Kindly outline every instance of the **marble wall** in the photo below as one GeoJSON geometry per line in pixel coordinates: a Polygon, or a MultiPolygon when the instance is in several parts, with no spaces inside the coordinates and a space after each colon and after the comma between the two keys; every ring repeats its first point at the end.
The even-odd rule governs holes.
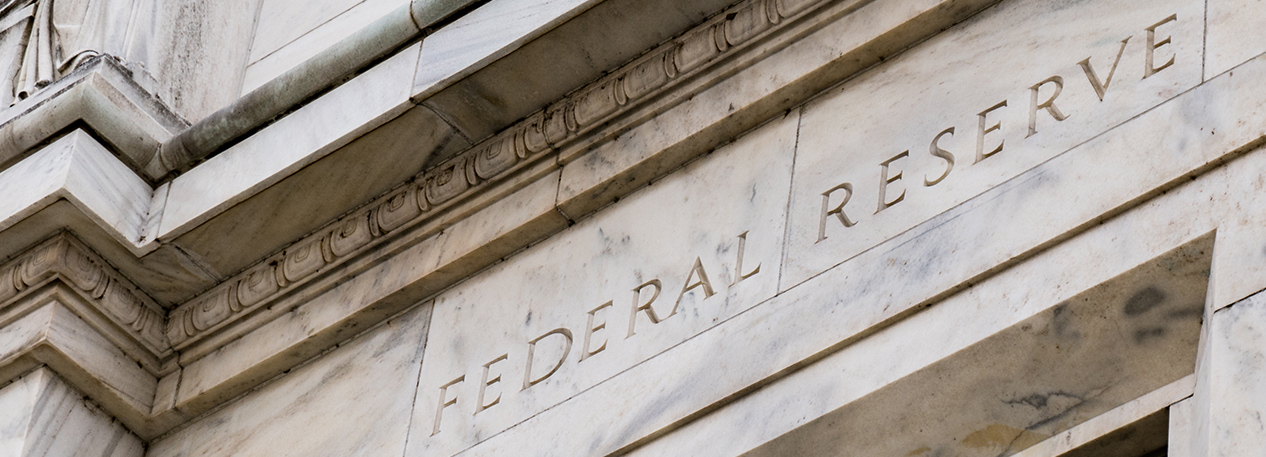
{"type": "MultiPolygon", "coordinates": [[[[301,300],[254,313],[256,329],[190,361],[176,360],[163,384],[175,403],[249,378],[225,367],[300,364],[145,444],[44,367],[0,388],[0,455],[221,456],[687,455],[692,456],[830,455],[842,449],[866,455],[1054,455],[1141,420],[1163,422],[1182,456],[1252,456],[1266,445],[1261,420],[1263,287],[1258,209],[1264,204],[1266,69],[1258,0],[1005,0],[819,94],[792,94],[802,102],[582,219],[564,214],[564,176],[584,173],[595,155],[543,160],[519,188],[495,188],[497,202],[465,220],[451,215],[433,238],[396,243],[390,262],[361,258],[336,272],[348,275],[301,300]],[[399,314],[361,333],[304,362],[268,346],[298,346],[345,308],[409,286],[437,292],[399,314]],[[548,218],[552,234],[451,285],[404,284],[469,248],[537,221],[548,218]]],[[[149,5],[156,24],[148,36],[173,38],[172,47],[140,46],[129,51],[158,77],[169,102],[194,121],[406,3],[402,0],[236,0],[219,5],[191,0],[149,5]]],[[[309,106],[370,108],[347,89],[409,78],[416,62],[393,57],[309,106]]],[[[168,194],[205,197],[216,190],[179,187],[202,172],[242,178],[240,157],[226,154],[172,183],[168,194]]],[[[319,130],[334,115],[298,113],[277,123],[319,130]]],[[[740,68],[719,77],[735,87],[772,83],[740,68]]],[[[614,155],[639,141],[636,131],[593,147],[614,155]]],[[[794,59],[797,47],[761,49],[754,58],[794,59]]],[[[303,142],[278,134],[263,155],[303,142]]],[[[804,30],[847,41],[847,27],[804,30]]],[[[789,0],[761,2],[776,14],[789,0]]],[[[333,248],[318,239],[311,252],[333,248]]],[[[390,93],[392,106],[409,95],[390,93]]]]}
{"type": "Polygon", "coordinates": [[[145,453],[145,445],[140,439],[84,398],[83,394],[70,387],[48,368],[39,368],[0,388],[0,455],[15,457],[142,457],[145,453]]]}
{"type": "Polygon", "coordinates": [[[323,0],[303,1],[281,0],[259,0],[258,16],[245,65],[241,93],[246,93],[323,51],[340,40],[365,27],[395,9],[408,6],[409,0],[323,0]]]}
{"type": "Polygon", "coordinates": [[[250,394],[151,444],[147,457],[227,456],[231,455],[300,456],[402,455],[431,311],[430,306],[422,306],[396,317],[308,363],[293,370],[250,394]]]}

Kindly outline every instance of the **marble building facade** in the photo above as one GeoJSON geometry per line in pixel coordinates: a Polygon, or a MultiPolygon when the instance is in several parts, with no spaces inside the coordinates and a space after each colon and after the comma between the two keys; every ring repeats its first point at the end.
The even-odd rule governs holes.
{"type": "Polygon", "coordinates": [[[854,456],[1197,457],[1266,455],[1266,72],[1266,2],[1246,0],[0,0],[0,371],[0,456],[854,456]]]}

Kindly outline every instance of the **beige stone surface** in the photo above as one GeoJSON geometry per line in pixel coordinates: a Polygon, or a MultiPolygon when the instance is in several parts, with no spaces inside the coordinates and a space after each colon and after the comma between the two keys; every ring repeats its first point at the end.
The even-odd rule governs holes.
{"type": "Polygon", "coordinates": [[[888,0],[872,2],[839,2],[817,14],[829,19],[792,29],[798,39],[757,48],[741,59],[748,65],[740,74],[708,81],[684,90],[690,95],[670,109],[650,107],[656,115],[624,130],[619,124],[597,132],[614,137],[611,141],[564,149],[559,159],[565,166],[558,207],[575,219],[597,210],[711,148],[793,106],[800,100],[847,78],[994,3],[982,1],[910,0],[888,0]]]}
{"type": "Polygon", "coordinates": [[[294,107],[190,169],[155,183],[132,172],[164,138],[390,13],[408,30],[408,0],[31,0],[32,7],[0,8],[0,27],[32,20],[31,38],[0,30],[0,47],[44,58],[100,41],[109,56],[48,85],[0,114],[0,401],[0,455],[225,455],[549,455],[732,456],[831,455],[1084,457],[1136,427],[1146,432],[1134,449],[1155,448],[1167,423],[1171,456],[1256,456],[1265,445],[1261,319],[1266,315],[1266,59],[1260,0],[1049,1],[1039,0],[490,0],[294,107]],[[43,265],[37,248],[71,240],[86,254],[43,265]]]}
{"type": "Polygon", "coordinates": [[[407,108],[412,70],[416,64],[418,45],[413,45],[315,101],[276,122],[172,181],[158,235],[161,239],[179,234],[261,190],[401,113],[407,108]]]}
{"type": "Polygon", "coordinates": [[[294,307],[275,307],[258,316],[259,329],[244,337],[212,345],[210,354],[188,351],[183,355],[193,360],[186,361],[176,401],[180,410],[200,412],[236,395],[238,386],[267,379],[289,368],[288,363],[320,353],[323,344],[332,344],[365,325],[416,303],[420,298],[429,296],[496,259],[509,254],[502,246],[516,246],[521,237],[535,239],[564,227],[567,222],[553,210],[558,178],[555,172],[473,215],[453,224],[444,231],[404,250],[390,260],[365,269],[352,280],[336,284],[333,288],[293,298],[294,307]]]}
{"type": "Polygon", "coordinates": [[[1183,455],[1176,452],[1172,435],[1176,416],[1172,411],[1180,404],[1179,400],[1190,396],[1194,390],[1195,375],[1189,375],[1177,381],[1151,392],[1081,424],[1069,430],[1041,442],[1015,455],[1019,457],[1040,457],[1061,455],[1075,449],[1079,451],[1080,455],[1087,454],[1083,446],[1149,415],[1169,410],[1167,421],[1170,431],[1166,436],[1169,443],[1167,456],[1178,457],[1183,455]]]}
{"type": "Polygon", "coordinates": [[[62,199],[66,199],[125,246],[134,247],[140,244],[141,233],[153,192],[149,185],[83,130],[77,130],[43,148],[14,165],[0,172],[0,191],[5,197],[0,203],[0,229],[6,228],[62,199]]]}
{"type": "Polygon", "coordinates": [[[83,394],[70,387],[48,368],[38,368],[0,389],[0,455],[15,457],[75,457],[89,455],[108,457],[140,457],[145,454],[145,445],[138,437],[83,398],[83,394]]]}
{"type": "Polygon", "coordinates": [[[1197,439],[1206,443],[1209,456],[1230,456],[1251,455],[1266,447],[1266,426],[1261,419],[1261,413],[1266,406],[1261,399],[1266,398],[1263,374],[1266,370],[1266,357],[1262,354],[1266,343],[1263,321],[1266,316],[1266,305],[1260,293],[1213,313],[1210,323],[1208,378],[1210,395],[1207,403],[1201,406],[1208,408],[1207,423],[1201,432],[1208,434],[1197,439]]]}
{"type": "Polygon", "coordinates": [[[1222,73],[1266,51],[1266,27],[1261,26],[1266,19],[1266,1],[1258,0],[1209,0],[1206,5],[1208,10],[1206,41],[1205,77],[1210,78],[1222,73]]]}
{"type": "MultiPolygon", "coordinates": [[[[694,413],[825,350],[902,316],[926,301],[956,290],[1042,248],[1065,233],[1112,213],[1133,195],[1155,196],[1159,187],[1186,181],[1191,170],[1202,170],[1263,136],[1255,120],[1263,114],[1249,81],[1266,67],[1266,61],[1254,60],[1235,73],[1218,78],[1057,157],[1011,181],[932,220],[921,230],[905,233],[811,280],[835,287],[796,287],[622,374],[467,451],[486,452],[518,446],[529,436],[550,449],[581,447],[597,439],[563,430],[534,426],[567,417],[584,417],[604,430],[623,430],[620,439],[598,441],[612,450],[657,433],[694,413]],[[724,372],[726,376],[692,377],[675,391],[658,383],[661,374],[682,366],[694,367],[695,372],[724,372]],[[629,399],[656,406],[654,415],[613,417],[585,412],[621,410],[629,399]],[[745,341],[768,352],[727,351],[736,341],[745,341]],[[1165,161],[1144,160],[1158,151],[1165,151],[1165,161]]],[[[1233,190],[1251,184],[1265,155],[1255,154],[1208,173],[1180,197],[1173,193],[1147,203],[1086,251],[1143,243],[1158,252],[1213,230],[1221,219],[1252,202],[1233,190]],[[1140,235],[1152,229],[1160,237],[1140,235]]],[[[1109,256],[1095,261],[1120,261],[1109,256]]]]}
{"type": "Polygon", "coordinates": [[[1201,82],[1202,1],[1178,0],[1145,2],[1097,2],[1066,9],[1063,4],[1038,1],[1005,2],[895,58],[887,64],[846,83],[805,106],[792,195],[788,256],[781,287],[788,288],[810,277],[1020,174],[1201,82]],[[1146,78],[1147,28],[1160,23],[1155,35],[1173,41],[1153,51],[1153,68],[1161,68],[1171,56],[1175,63],[1146,78]],[[1098,81],[1106,82],[1102,102],[1080,62],[1088,58],[1098,81]],[[1054,95],[1060,85],[1052,110],[1037,107],[1054,95]],[[1041,84],[1053,77],[1061,81],[1041,84]],[[952,170],[945,174],[952,156],[952,170]]]}
{"type": "Polygon", "coordinates": [[[410,2],[406,0],[331,0],[298,2],[283,0],[267,0],[262,4],[251,49],[250,64],[244,69],[241,93],[245,94],[312,57],[321,53],[340,40],[365,27],[397,8],[406,7],[410,2]]]}
{"type": "Polygon", "coordinates": [[[202,0],[152,0],[140,3],[135,15],[137,21],[151,27],[138,27],[131,41],[128,59],[143,63],[145,69],[159,81],[159,96],[186,119],[194,122],[227,105],[238,97],[249,52],[259,0],[206,1],[202,0]]]}
{"type": "Polygon", "coordinates": [[[470,14],[458,18],[454,23],[435,32],[423,40],[422,50],[413,84],[413,96],[420,100],[426,98],[457,80],[509,53],[534,38],[597,3],[592,0],[492,0],[470,14]]]}
{"type": "MultiPolygon", "coordinates": [[[[790,163],[786,160],[794,146],[797,118],[794,114],[775,121],[620,203],[437,297],[435,318],[452,324],[432,329],[415,409],[408,455],[451,455],[598,384],[773,295],[781,246],[790,163]],[[483,365],[503,355],[507,358],[490,366],[489,380],[499,376],[501,380],[483,389],[485,409],[477,408],[483,365]],[[437,413],[441,386],[460,376],[467,380],[446,390],[444,401],[457,397],[457,404],[437,413]],[[529,342],[548,334],[531,347],[533,366],[528,374],[529,342]],[[649,302],[653,311],[633,311],[649,302]],[[556,363],[559,371],[546,377],[556,363]]],[[[692,378],[700,375],[686,368],[673,376],[692,378]]]]}
{"type": "Polygon", "coordinates": [[[171,435],[151,444],[147,457],[184,457],[216,455],[302,456],[377,456],[402,455],[431,307],[421,306],[401,315],[253,392],[171,435]]]}

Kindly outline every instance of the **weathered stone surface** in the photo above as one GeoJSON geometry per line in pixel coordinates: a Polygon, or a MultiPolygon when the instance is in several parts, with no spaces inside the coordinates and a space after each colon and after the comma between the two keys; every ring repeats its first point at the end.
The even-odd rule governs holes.
{"type": "Polygon", "coordinates": [[[1180,0],[1166,2],[1102,2],[1071,9],[1060,3],[1015,1],[1002,4],[822,96],[804,107],[792,197],[788,257],[782,287],[790,287],[1026,171],[1201,82],[1202,2],[1180,0]],[[984,72],[944,71],[954,65],[988,70],[984,72]],[[1149,52],[1161,41],[1154,37],[1170,37],[1171,42],[1149,52]],[[1149,42],[1147,29],[1156,27],[1149,42]]]}
{"type": "Polygon", "coordinates": [[[249,62],[244,71],[241,93],[245,94],[308,59],[324,51],[340,40],[365,27],[396,9],[409,4],[409,0],[363,0],[359,1],[337,0],[298,2],[283,0],[268,0],[261,3],[259,19],[255,26],[255,34],[250,50],[249,62]]]}
{"type": "Polygon", "coordinates": [[[791,115],[767,125],[671,177],[628,198],[595,218],[585,221],[437,297],[434,318],[458,324],[435,329],[428,337],[428,357],[424,360],[408,455],[452,454],[598,384],[775,294],[777,271],[791,165],[785,159],[794,147],[798,116],[791,115]],[[456,406],[438,407],[453,398],[458,398],[456,406]],[[500,381],[481,388],[480,384],[498,377],[500,381]],[[482,367],[490,363],[486,378],[482,367]],[[448,386],[459,377],[465,381],[448,386]]]}
{"type": "Polygon", "coordinates": [[[316,360],[263,387],[246,398],[231,403],[195,424],[153,443],[146,455],[154,457],[172,457],[210,455],[262,455],[277,456],[320,455],[401,455],[431,310],[427,305],[396,317],[316,360]]]}
{"type": "Polygon", "coordinates": [[[1062,1],[1018,0],[460,0],[233,0],[0,0],[0,136],[0,454],[119,455],[692,456],[829,455],[1089,457],[1240,456],[1260,451],[1257,321],[1266,279],[1266,58],[1259,49],[1262,6],[1250,0],[1062,1]]]}
{"type": "Polygon", "coordinates": [[[139,438],[91,404],[82,400],[82,394],[67,385],[48,368],[38,368],[0,389],[0,442],[0,454],[16,457],[67,457],[89,455],[108,457],[140,457],[145,455],[145,445],[139,438]]]}
{"type": "Polygon", "coordinates": [[[1266,37],[1266,30],[1260,25],[1266,17],[1266,4],[1260,0],[1212,0],[1207,3],[1208,16],[1206,40],[1205,79],[1210,78],[1222,73],[1266,51],[1266,47],[1262,44],[1266,37]]]}
{"type": "Polygon", "coordinates": [[[248,56],[255,17],[259,7],[259,0],[206,1],[202,0],[138,0],[135,15],[139,24],[126,57],[141,64],[158,82],[158,94],[188,121],[196,121],[227,105],[239,96],[246,60],[248,56]]]}
{"type": "Polygon", "coordinates": [[[1200,432],[1208,434],[1199,438],[1207,447],[1208,456],[1250,455],[1266,445],[1266,428],[1259,418],[1262,410],[1262,378],[1264,337],[1262,322],[1266,308],[1260,293],[1213,313],[1209,333],[1209,378],[1210,395],[1207,405],[1209,409],[1206,423],[1200,432]]]}

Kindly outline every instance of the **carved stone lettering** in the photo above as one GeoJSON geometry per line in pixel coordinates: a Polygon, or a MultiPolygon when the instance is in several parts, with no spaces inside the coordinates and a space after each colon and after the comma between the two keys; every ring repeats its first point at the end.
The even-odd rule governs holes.
{"type": "Polygon", "coordinates": [[[893,163],[910,155],[908,150],[900,153],[880,163],[880,169],[881,167],[878,197],[878,206],[876,214],[898,203],[904,199],[906,193],[904,189],[895,197],[890,201],[887,200],[886,195],[888,186],[900,180],[903,172],[899,171],[890,175],[890,169],[893,163]]]}
{"type": "Polygon", "coordinates": [[[1120,62],[1129,41],[1132,37],[1132,35],[1121,41],[1121,45],[1105,79],[1100,80],[1090,61],[1090,56],[1078,63],[1087,77],[1099,100],[1103,101],[1109,86],[1120,62]]]}
{"type": "Polygon", "coordinates": [[[822,193],[822,201],[821,216],[819,219],[818,242],[826,239],[826,230],[827,220],[830,216],[834,215],[844,227],[853,227],[857,222],[852,221],[843,211],[844,206],[847,205],[853,194],[853,186],[849,183],[842,183],[822,193]],[[833,208],[829,206],[832,194],[838,191],[844,191],[845,195],[839,204],[833,208]]]}
{"type": "Polygon", "coordinates": [[[499,393],[491,400],[485,403],[485,399],[486,389],[501,381],[501,375],[499,374],[492,378],[488,377],[493,365],[499,362],[507,360],[509,354],[502,354],[502,355],[483,365],[483,373],[479,387],[476,404],[475,414],[476,414],[500,402],[501,394],[499,393]]]}
{"type": "Polygon", "coordinates": [[[748,231],[745,231],[738,236],[739,239],[737,247],[737,251],[735,265],[735,278],[732,285],[737,285],[738,283],[759,273],[761,265],[759,262],[749,273],[743,273],[743,261],[746,248],[748,231]]]}
{"type": "Polygon", "coordinates": [[[1145,50],[1145,56],[1144,79],[1149,77],[1160,71],[1172,66],[1175,62],[1176,56],[1172,55],[1165,63],[1158,66],[1155,65],[1155,51],[1162,47],[1172,43],[1172,38],[1168,35],[1159,41],[1156,41],[1156,29],[1162,26],[1177,21],[1177,15],[1174,14],[1147,28],[1146,27],[1147,43],[1145,50]]]}
{"type": "Polygon", "coordinates": [[[939,144],[941,139],[946,136],[953,136],[955,129],[954,127],[949,127],[936,135],[931,142],[929,146],[929,151],[930,155],[940,158],[946,162],[945,169],[936,179],[930,179],[925,176],[924,181],[924,186],[929,187],[936,185],[945,179],[953,169],[955,161],[955,156],[950,152],[942,148],[939,144]]]}
{"type": "Polygon", "coordinates": [[[528,342],[528,349],[524,374],[523,390],[524,390],[543,381],[553,375],[563,364],[570,352],[573,342],[573,337],[571,331],[565,328],[556,328],[528,342]],[[535,350],[538,342],[552,335],[558,335],[564,339],[564,348],[560,357],[548,371],[538,377],[533,377],[533,364],[535,357],[535,350]]]}
{"type": "Polygon", "coordinates": [[[1049,113],[1051,117],[1058,121],[1062,121],[1068,118],[1055,104],[1055,101],[1063,90],[1064,84],[1064,79],[1060,76],[1056,75],[1030,87],[1030,106],[1027,138],[1037,133],[1036,125],[1037,121],[1037,114],[1039,110],[1045,110],[1049,113]],[[1048,84],[1054,86],[1054,92],[1043,102],[1038,102],[1040,89],[1048,84]]]}
{"type": "Polygon", "coordinates": [[[675,314],[680,304],[683,297],[691,290],[697,288],[702,288],[704,295],[704,299],[709,298],[716,293],[713,288],[705,270],[699,257],[696,257],[694,264],[686,278],[685,284],[674,305],[672,314],[675,314]],[[690,282],[693,278],[695,282],[690,282]]]}
{"type": "Polygon", "coordinates": [[[433,430],[431,436],[438,434],[441,429],[441,422],[445,408],[456,405],[458,402],[456,395],[449,399],[448,390],[455,385],[464,382],[465,376],[462,375],[439,387],[439,403],[435,415],[433,430]]]}
{"type": "Polygon", "coordinates": [[[631,337],[635,334],[635,327],[637,320],[637,313],[644,312],[653,324],[657,324],[663,319],[669,318],[676,314],[677,309],[675,305],[671,312],[662,318],[658,316],[653,306],[654,302],[659,296],[663,287],[662,282],[658,279],[653,279],[636,287],[632,290],[633,294],[633,306],[631,309],[627,335],[626,338],[631,337]],[[650,298],[644,302],[640,302],[641,292],[647,287],[653,287],[654,289],[650,298]]]}
{"type": "Polygon", "coordinates": [[[998,144],[987,152],[985,150],[986,135],[990,133],[1001,129],[1001,122],[997,121],[990,124],[988,115],[1007,106],[1007,101],[1004,100],[992,106],[977,114],[978,121],[977,140],[977,150],[975,162],[978,163],[988,157],[1001,152],[1004,146],[1005,140],[999,140],[998,144]]]}
{"type": "Polygon", "coordinates": [[[607,343],[605,339],[598,348],[591,349],[591,340],[593,333],[606,328],[606,321],[604,320],[596,324],[595,319],[600,319],[596,314],[605,309],[613,306],[614,301],[608,301],[591,310],[587,314],[587,322],[585,331],[579,360],[582,362],[588,358],[606,349],[607,343]]]}

